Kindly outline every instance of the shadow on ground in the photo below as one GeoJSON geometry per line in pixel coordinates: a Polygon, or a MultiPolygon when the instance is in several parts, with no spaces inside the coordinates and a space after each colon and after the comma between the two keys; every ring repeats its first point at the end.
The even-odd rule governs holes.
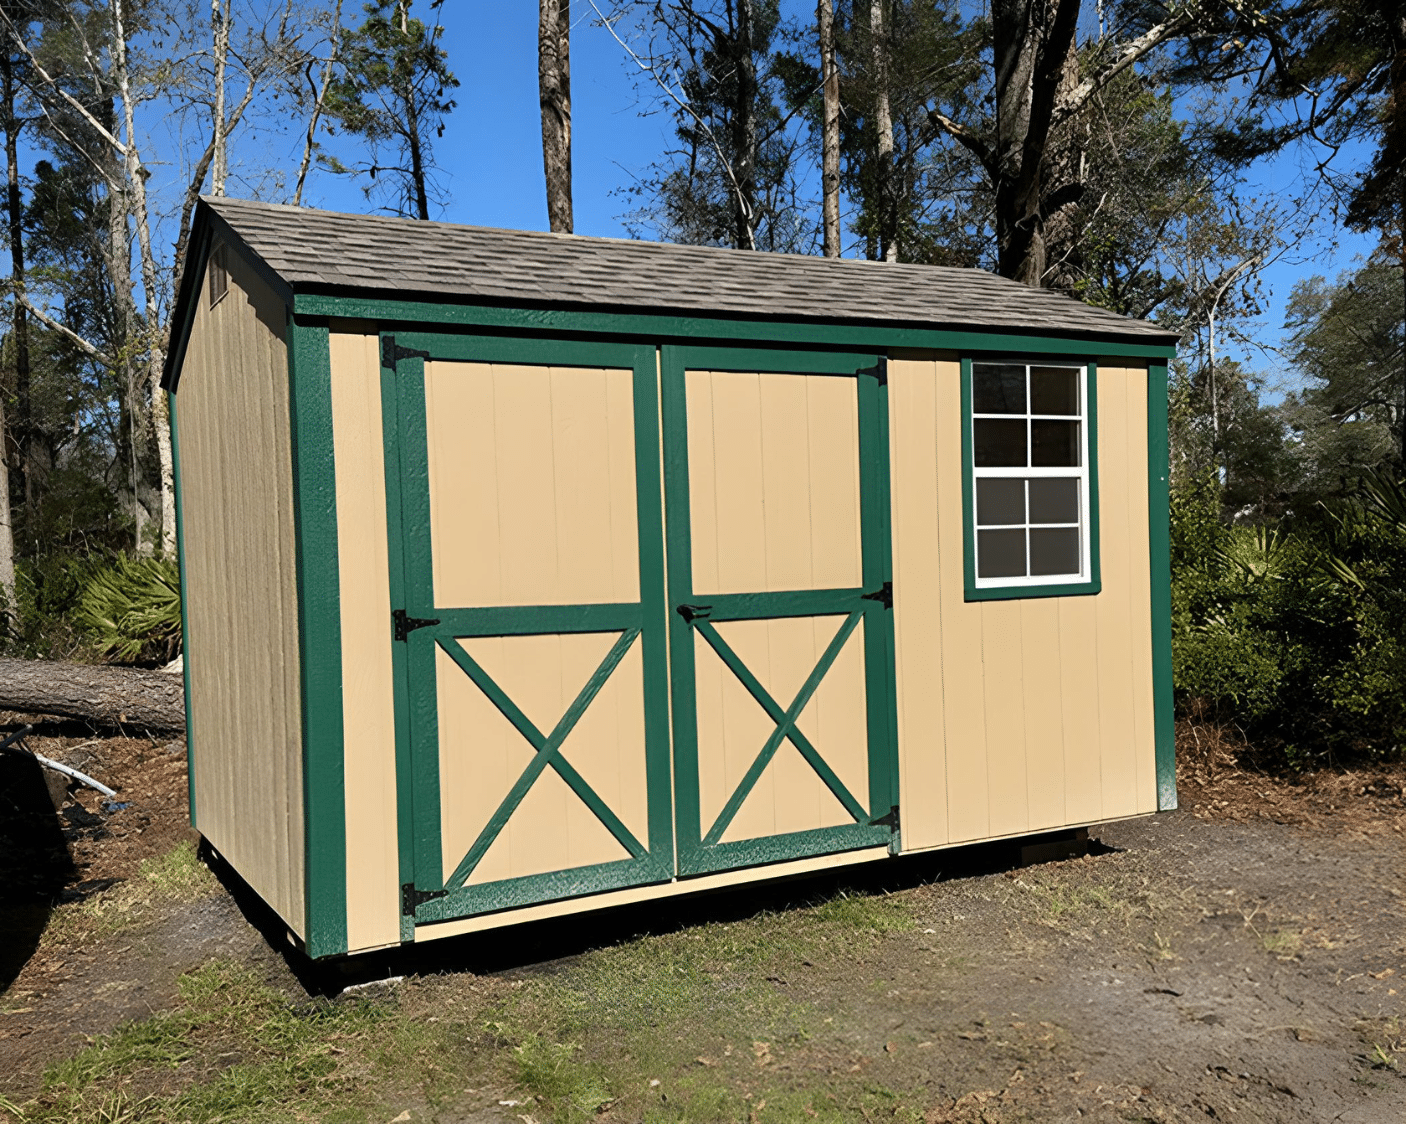
{"type": "Polygon", "coordinates": [[[8,748],[0,752],[0,856],[0,899],[5,905],[0,911],[0,993],[7,989],[36,950],[55,902],[76,873],[55,804],[62,799],[62,785],[52,794],[44,769],[26,752],[8,748]]]}
{"type": "Polygon", "coordinates": [[[286,925],[217,853],[204,846],[201,855],[246,917],[273,949],[279,950],[302,986],[311,994],[335,995],[350,986],[398,976],[470,972],[480,975],[502,973],[564,959],[636,939],[711,923],[736,921],[761,914],[809,907],[841,893],[881,894],[943,881],[978,877],[1036,863],[1115,851],[1083,830],[1038,835],[900,857],[853,867],[574,914],[369,953],[313,962],[296,947],[286,925]]]}

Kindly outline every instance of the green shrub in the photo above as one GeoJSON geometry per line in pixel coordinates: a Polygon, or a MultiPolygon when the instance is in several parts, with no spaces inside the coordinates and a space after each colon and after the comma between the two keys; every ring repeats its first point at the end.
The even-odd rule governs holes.
{"type": "Polygon", "coordinates": [[[78,624],[92,634],[102,655],[120,662],[168,662],[181,647],[181,613],[179,573],[175,562],[153,558],[131,559],[119,554],[111,563],[94,571],[84,586],[75,616],[78,624]]]}
{"type": "Polygon", "coordinates": [[[1321,507],[1281,526],[1227,527],[1220,522],[1218,489],[1213,478],[1199,479],[1179,490],[1172,503],[1172,586],[1174,678],[1179,705],[1239,724],[1270,765],[1300,768],[1322,761],[1397,757],[1406,743],[1406,508],[1406,489],[1389,481],[1377,485],[1387,490],[1375,498],[1370,489],[1331,508],[1321,507]]]}

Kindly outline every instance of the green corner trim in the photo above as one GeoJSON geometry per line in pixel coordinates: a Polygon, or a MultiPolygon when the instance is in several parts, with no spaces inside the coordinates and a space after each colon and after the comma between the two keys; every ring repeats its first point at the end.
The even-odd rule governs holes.
{"type": "Polygon", "coordinates": [[[298,292],[293,299],[297,315],[379,320],[385,330],[395,325],[504,330],[540,338],[542,332],[585,332],[613,336],[647,337],[650,342],[685,340],[859,348],[918,348],[1008,354],[1102,356],[1167,359],[1176,353],[1173,344],[1132,342],[1126,336],[1101,339],[1027,335],[976,330],[955,330],[811,321],[750,320],[639,313],[595,312],[507,307],[298,292]]]}
{"type": "Polygon", "coordinates": [[[321,957],[347,951],[346,890],[346,849],[339,582],[329,339],[328,327],[289,316],[288,341],[297,556],[302,714],[305,870],[305,946],[310,957],[321,957]]]}
{"type": "Polygon", "coordinates": [[[188,779],[188,816],[192,827],[196,827],[194,730],[190,691],[191,677],[189,654],[188,595],[185,559],[179,437],[176,396],[168,392],[167,397],[171,434],[176,526],[178,573],[179,577],[183,683],[188,779]]]}
{"type": "Polygon", "coordinates": [[[1171,610],[1168,394],[1168,374],[1166,364],[1153,364],[1149,366],[1147,395],[1148,457],[1148,502],[1151,602],[1151,635],[1154,702],[1154,732],[1158,811],[1177,809],[1171,610]]]}
{"type": "Polygon", "coordinates": [[[1093,360],[1086,358],[1087,436],[1089,467],[1090,581],[980,588],[976,584],[975,555],[974,465],[972,411],[972,358],[964,355],[960,362],[963,545],[964,598],[967,602],[1089,595],[1101,593],[1101,573],[1098,445],[1097,366],[1093,360]]]}

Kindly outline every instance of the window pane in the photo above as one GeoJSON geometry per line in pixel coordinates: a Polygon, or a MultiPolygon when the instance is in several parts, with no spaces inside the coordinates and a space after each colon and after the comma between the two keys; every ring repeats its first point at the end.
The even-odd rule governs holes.
{"type": "Polygon", "coordinates": [[[982,525],[1025,524],[1025,481],[1020,479],[979,479],[976,484],[977,510],[977,524],[982,525]]]}
{"type": "MultiPolygon", "coordinates": [[[[1032,465],[1040,467],[1078,467],[1080,463],[1080,423],[1076,421],[1058,421],[1036,420],[1031,422],[1031,445],[1032,465]]],[[[1008,424],[1003,422],[993,424],[1008,424]]]]}
{"type": "Polygon", "coordinates": [[[977,533],[977,573],[980,578],[1022,577],[1026,575],[1025,530],[984,530],[977,533]]]}
{"type": "MultiPolygon", "coordinates": [[[[1026,424],[1025,419],[976,419],[973,424],[974,434],[974,460],[977,467],[1027,467],[1026,424]]],[[[1055,426],[1069,423],[1056,422],[1055,426]]]]}
{"type": "Polygon", "coordinates": [[[1031,371],[1031,413],[1078,416],[1080,412],[1079,405],[1078,382],[1079,371],[1071,368],[1033,367],[1031,371]]]}
{"type": "Polygon", "coordinates": [[[1030,566],[1032,575],[1074,575],[1080,572],[1079,530],[1075,528],[1049,528],[1030,530],[1030,566]]]}
{"type": "Polygon", "coordinates": [[[1075,523],[1079,521],[1079,481],[1075,479],[1034,479],[1029,482],[1030,523],[1034,524],[1049,523],[1075,523]]]}
{"type": "Polygon", "coordinates": [[[1024,414],[1026,410],[1025,366],[1019,365],[972,364],[973,413],[1013,413],[1024,414]]]}

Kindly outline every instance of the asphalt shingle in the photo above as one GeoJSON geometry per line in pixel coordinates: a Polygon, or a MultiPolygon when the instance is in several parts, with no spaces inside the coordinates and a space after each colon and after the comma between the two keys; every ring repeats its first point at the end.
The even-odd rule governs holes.
{"type": "Polygon", "coordinates": [[[297,291],[361,291],[399,297],[451,298],[505,305],[879,323],[929,328],[980,329],[1126,339],[1143,343],[1172,343],[1176,335],[1148,322],[1124,317],[1045,290],[1036,290],[980,270],[769,253],[537,232],[513,231],[379,216],[357,215],[225,198],[203,200],[268,267],[297,291]]]}

